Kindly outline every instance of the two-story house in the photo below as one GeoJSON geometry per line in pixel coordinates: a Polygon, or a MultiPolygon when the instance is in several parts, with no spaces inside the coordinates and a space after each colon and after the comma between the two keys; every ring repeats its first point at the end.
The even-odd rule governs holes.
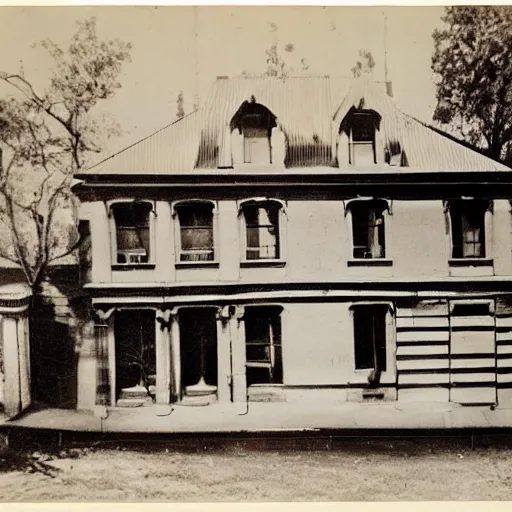
{"type": "Polygon", "coordinates": [[[219,77],[202,108],[76,176],[80,182],[73,188],[81,201],[80,226],[88,242],[82,246],[82,281],[95,315],[83,325],[77,368],[78,409],[95,410],[106,416],[110,408],[139,407],[133,414],[160,406],[205,406],[277,402],[300,405],[376,401],[503,405],[512,401],[512,229],[510,169],[461,144],[400,111],[383,86],[364,78],[352,80],[325,77],[277,78],[219,77]]]}

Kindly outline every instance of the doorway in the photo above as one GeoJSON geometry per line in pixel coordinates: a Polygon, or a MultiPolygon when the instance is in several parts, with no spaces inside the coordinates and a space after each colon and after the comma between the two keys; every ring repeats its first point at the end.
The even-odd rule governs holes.
{"type": "Polygon", "coordinates": [[[217,338],[216,308],[184,308],[180,310],[179,315],[182,392],[182,397],[202,397],[207,396],[212,397],[217,395],[218,371],[217,338]]]}
{"type": "Polygon", "coordinates": [[[115,388],[116,405],[122,405],[133,406],[135,401],[139,405],[149,405],[154,403],[156,380],[155,321],[155,310],[120,310],[115,313],[114,324],[115,348],[116,359],[115,388]]]}

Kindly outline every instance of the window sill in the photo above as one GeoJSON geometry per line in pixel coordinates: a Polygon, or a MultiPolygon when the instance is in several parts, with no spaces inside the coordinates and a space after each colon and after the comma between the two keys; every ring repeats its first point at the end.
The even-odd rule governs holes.
{"type": "Polygon", "coordinates": [[[274,171],[284,169],[284,163],[235,163],[232,168],[235,172],[246,171],[274,171]]]}
{"type": "Polygon", "coordinates": [[[175,267],[178,269],[191,268],[191,269],[198,268],[219,268],[219,261],[180,261],[175,263],[175,267]]]}
{"type": "Polygon", "coordinates": [[[352,267],[362,266],[364,267],[368,266],[383,267],[389,267],[393,265],[393,261],[391,259],[379,258],[375,258],[373,259],[370,258],[366,259],[355,259],[347,261],[347,266],[352,267]]]}
{"type": "Polygon", "coordinates": [[[450,267],[467,267],[471,266],[475,267],[484,266],[493,266],[493,258],[459,258],[457,259],[450,259],[448,263],[450,267]]]}
{"type": "Polygon", "coordinates": [[[283,260],[273,259],[262,259],[258,260],[245,260],[240,262],[240,268],[280,268],[284,267],[287,263],[283,260]]]}
{"type": "Polygon", "coordinates": [[[139,270],[151,270],[155,269],[155,264],[153,263],[129,263],[127,264],[115,264],[111,265],[111,269],[114,271],[118,271],[139,270]]]}

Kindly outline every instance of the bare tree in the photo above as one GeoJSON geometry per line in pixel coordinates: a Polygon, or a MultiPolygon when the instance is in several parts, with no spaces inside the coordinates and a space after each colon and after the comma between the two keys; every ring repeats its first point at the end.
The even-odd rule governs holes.
{"type": "Polygon", "coordinates": [[[33,292],[37,294],[50,264],[74,251],[80,243],[74,212],[75,201],[70,190],[73,174],[83,168],[90,154],[99,152],[104,138],[117,132],[117,126],[107,118],[99,119],[91,115],[98,102],[111,98],[121,86],[118,80],[124,61],[129,61],[131,45],[117,39],[102,41],[98,38],[95,18],[78,23],[78,28],[66,52],[49,39],[40,43],[53,59],[54,65],[47,90],[39,93],[22,73],[14,74],[1,72],[0,79],[12,86],[14,96],[0,100],[0,229],[6,236],[0,237],[0,255],[20,265],[33,292]]]}

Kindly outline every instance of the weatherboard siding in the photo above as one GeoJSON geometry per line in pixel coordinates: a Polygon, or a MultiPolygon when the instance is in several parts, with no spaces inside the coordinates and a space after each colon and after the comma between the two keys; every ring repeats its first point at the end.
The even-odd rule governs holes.
{"type": "Polygon", "coordinates": [[[439,301],[425,301],[412,305],[397,305],[396,314],[397,342],[397,372],[398,400],[439,401],[448,401],[448,394],[449,376],[448,371],[450,362],[449,353],[449,342],[450,338],[448,305],[446,300],[439,301]]]}

